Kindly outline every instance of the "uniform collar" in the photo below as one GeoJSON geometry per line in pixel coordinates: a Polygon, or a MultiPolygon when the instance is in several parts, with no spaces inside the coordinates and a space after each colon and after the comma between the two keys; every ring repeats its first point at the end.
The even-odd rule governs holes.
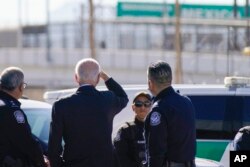
{"type": "Polygon", "coordinates": [[[140,126],[144,126],[144,122],[141,121],[135,117],[135,120],[134,121],[136,125],[140,126]]]}
{"type": "Polygon", "coordinates": [[[170,94],[174,93],[174,90],[172,86],[170,86],[166,88],[161,91],[154,99],[154,101],[156,101],[163,98],[164,97],[169,95],[170,94]]]}
{"type": "Polygon", "coordinates": [[[0,91],[0,98],[4,98],[1,100],[7,100],[8,102],[8,104],[9,102],[11,106],[15,106],[15,105],[20,107],[21,105],[21,103],[16,99],[14,97],[3,91],[0,91]]]}

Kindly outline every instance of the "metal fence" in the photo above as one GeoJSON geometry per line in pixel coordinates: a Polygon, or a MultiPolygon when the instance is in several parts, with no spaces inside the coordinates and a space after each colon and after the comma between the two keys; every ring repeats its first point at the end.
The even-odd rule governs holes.
{"type": "MultiPolygon", "coordinates": [[[[97,57],[103,66],[114,74],[116,78],[120,79],[122,83],[142,83],[146,82],[144,76],[147,65],[154,60],[161,59],[169,61],[174,70],[175,64],[175,53],[174,49],[175,37],[175,19],[160,18],[146,19],[117,18],[109,20],[95,20],[95,44],[97,52],[97,57]]],[[[224,75],[240,75],[249,76],[250,58],[241,54],[242,49],[247,45],[249,20],[215,20],[193,19],[181,19],[181,33],[183,72],[184,83],[222,83],[224,75]]],[[[49,28],[50,34],[50,48],[47,48],[46,26],[37,31],[35,27],[23,32],[22,43],[22,47],[18,48],[0,48],[1,68],[10,65],[17,65],[25,68],[29,72],[28,76],[34,85],[46,85],[49,87],[54,87],[54,85],[68,86],[72,84],[72,71],[73,67],[78,60],[84,57],[89,57],[88,20],[81,20],[76,22],[56,23],[51,24],[49,28]],[[51,53],[48,58],[48,51],[51,53]]]]}
{"type": "MultiPolygon", "coordinates": [[[[138,50],[142,49],[147,50],[153,50],[157,49],[162,50],[174,50],[175,37],[175,19],[164,19],[158,18],[141,20],[137,18],[117,18],[110,20],[95,20],[95,44],[96,48],[109,49],[125,49],[138,50]]],[[[183,51],[213,53],[227,53],[228,50],[241,51],[244,47],[248,45],[248,38],[249,20],[229,20],[225,21],[221,20],[181,19],[181,45],[183,51]]],[[[50,33],[50,48],[89,48],[88,20],[83,20],[78,22],[54,23],[50,25],[49,29],[50,33]]],[[[42,48],[46,46],[46,33],[37,33],[32,31],[23,34],[23,47],[35,47],[42,48]]]]}

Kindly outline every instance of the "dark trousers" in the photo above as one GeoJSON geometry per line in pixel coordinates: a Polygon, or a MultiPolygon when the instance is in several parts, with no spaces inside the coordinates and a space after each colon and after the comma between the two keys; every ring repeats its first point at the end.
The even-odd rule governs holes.
{"type": "Polygon", "coordinates": [[[3,160],[2,166],[5,167],[24,167],[24,166],[21,160],[19,159],[13,159],[12,157],[8,156],[6,156],[3,160]]]}

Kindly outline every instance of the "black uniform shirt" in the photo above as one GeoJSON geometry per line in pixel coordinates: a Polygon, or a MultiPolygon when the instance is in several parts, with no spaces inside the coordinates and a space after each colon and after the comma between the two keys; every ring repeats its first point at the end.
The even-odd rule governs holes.
{"type": "Polygon", "coordinates": [[[153,106],[151,111],[148,115],[145,122],[145,132],[146,146],[148,158],[148,163],[149,167],[161,167],[166,161],[181,162],[188,162],[194,160],[196,152],[196,142],[195,119],[195,111],[190,99],[175,92],[172,87],[168,87],[162,91],[155,97],[153,106]]]}
{"type": "Polygon", "coordinates": [[[0,135],[1,133],[0,142],[0,164],[5,156],[9,156],[15,159],[20,158],[25,164],[31,164],[37,167],[41,167],[45,165],[43,158],[42,151],[38,143],[32,136],[31,130],[29,125],[25,114],[20,107],[21,103],[13,97],[2,91],[0,91],[0,135]]]}
{"type": "Polygon", "coordinates": [[[133,122],[128,122],[118,130],[116,137],[114,139],[114,145],[120,161],[121,166],[124,167],[141,167],[144,162],[145,164],[145,141],[143,136],[144,128],[144,122],[140,121],[136,118],[133,122]]]}

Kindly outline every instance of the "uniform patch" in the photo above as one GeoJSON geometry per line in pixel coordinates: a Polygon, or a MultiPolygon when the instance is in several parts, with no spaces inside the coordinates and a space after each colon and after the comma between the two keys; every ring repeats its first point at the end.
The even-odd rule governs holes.
{"type": "Polygon", "coordinates": [[[25,123],[25,118],[22,112],[18,110],[14,112],[14,115],[18,123],[25,123]]]}
{"type": "Polygon", "coordinates": [[[160,122],[161,116],[162,115],[158,112],[153,112],[150,117],[150,124],[151,126],[155,126],[159,125],[161,121],[160,122]]]}
{"type": "Polygon", "coordinates": [[[0,106],[5,106],[7,104],[2,100],[0,98],[0,106]]]}

